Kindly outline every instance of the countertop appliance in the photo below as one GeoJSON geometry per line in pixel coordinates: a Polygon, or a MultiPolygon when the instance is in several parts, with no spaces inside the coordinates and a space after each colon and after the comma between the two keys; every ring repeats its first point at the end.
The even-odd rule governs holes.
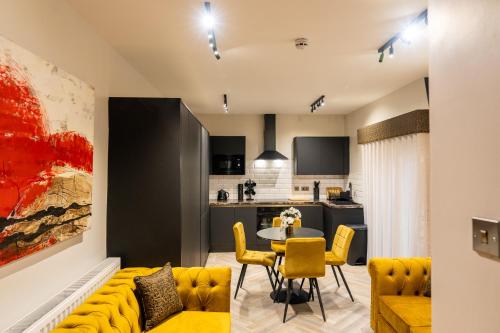
{"type": "Polygon", "coordinates": [[[221,188],[218,192],[217,199],[217,201],[227,201],[229,197],[229,193],[226,191],[222,189],[221,188]]]}

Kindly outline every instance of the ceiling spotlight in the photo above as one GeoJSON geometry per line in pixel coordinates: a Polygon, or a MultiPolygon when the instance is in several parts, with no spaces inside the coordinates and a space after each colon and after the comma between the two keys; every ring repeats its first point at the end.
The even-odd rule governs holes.
{"type": "Polygon", "coordinates": [[[224,94],[223,97],[223,103],[224,101],[223,105],[224,111],[225,112],[227,113],[228,111],[228,107],[227,94],[224,94]]]}
{"type": "Polygon", "coordinates": [[[382,63],[384,59],[384,52],[380,52],[379,61],[379,63],[382,63]]]}
{"type": "Polygon", "coordinates": [[[217,45],[214,30],[215,20],[211,12],[211,7],[210,2],[204,2],[204,7],[205,13],[203,18],[203,22],[207,29],[208,29],[208,33],[209,45],[213,52],[216,59],[219,60],[220,58],[220,54],[217,48],[217,45]]]}
{"type": "Polygon", "coordinates": [[[413,41],[418,33],[418,28],[417,23],[413,23],[409,25],[401,32],[400,38],[401,40],[407,43],[411,43],[411,41],[413,41]]]}
{"type": "Polygon", "coordinates": [[[325,105],[324,99],[325,97],[325,95],[322,95],[317,99],[310,105],[311,109],[311,113],[312,113],[318,109],[325,105]]]}
{"type": "Polygon", "coordinates": [[[428,23],[428,11],[429,10],[425,9],[407,25],[403,31],[399,32],[392,37],[386,42],[378,49],[379,57],[379,63],[383,62],[385,50],[389,49],[389,56],[391,59],[394,55],[394,49],[393,44],[399,40],[409,44],[413,40],[414,40],[419,31],[419,27],[423,21],[426,26],[428,23]]]}

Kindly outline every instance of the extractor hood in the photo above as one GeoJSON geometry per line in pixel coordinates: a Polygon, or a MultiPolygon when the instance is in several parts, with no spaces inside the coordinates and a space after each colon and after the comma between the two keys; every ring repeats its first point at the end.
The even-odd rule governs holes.
{"type": "Polygon", "coordinates": [[[260,160],[288,160],[288,158],[282,154],[276,151],[276,114],[265,114],[264,117],[265,124],[264,133],[264,151],[255,159],[260,160]]]}

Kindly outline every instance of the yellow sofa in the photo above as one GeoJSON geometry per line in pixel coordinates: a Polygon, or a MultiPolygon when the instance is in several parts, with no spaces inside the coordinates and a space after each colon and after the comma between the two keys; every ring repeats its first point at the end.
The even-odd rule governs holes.
{"type": "Polygon", "coordinates": [[[371,278],[371,327],[377,333],[431,333],[431,298],[423,296],[424,287],[431,274],[431,258],[374,258],[369,261],[368,267],[371,278]]]}
{"type": "MultiPolygon", "coordinates": [[[[184,308],[182,312],[172,315],[159,325],[148,332],[155,333],[184,332],[211,333],[230,332],[230,290],[231,272],[230,268],[183,268],[175,267],[173,273],[179,294],[184,308]]],[[[101,288],[88,298],[83,304],[78,307],[53,330],[54,333],[86,333],[137,333],[141,332],[141,317],[139,304],[134,294],[135,285],[132,279],[136,276],[143,276],[152,274],[161,268],[127,268],[119,271],[101,288]]]]}

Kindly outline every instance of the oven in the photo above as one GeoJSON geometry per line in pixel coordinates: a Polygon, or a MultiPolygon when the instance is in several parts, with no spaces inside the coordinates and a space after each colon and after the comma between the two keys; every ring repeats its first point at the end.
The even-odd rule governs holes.
{"type": "Polygon", "coordinates": [[[245,175],[245,166],[244,155],[214,155],[212,158],[212,174],[217,175],[245,175]]]}
{"type": "MultiPolygon", "coordinates": [[[[282,211],[288,207],[279,207],[273,206],[275,207],[258,207],[257,210],[257,231],[268,228],[272,227],[273,218],[275,217],[279,217],[282,211]]],[[[263,239],[261,238],[257,236],[258,239],[263,239]]]]}

